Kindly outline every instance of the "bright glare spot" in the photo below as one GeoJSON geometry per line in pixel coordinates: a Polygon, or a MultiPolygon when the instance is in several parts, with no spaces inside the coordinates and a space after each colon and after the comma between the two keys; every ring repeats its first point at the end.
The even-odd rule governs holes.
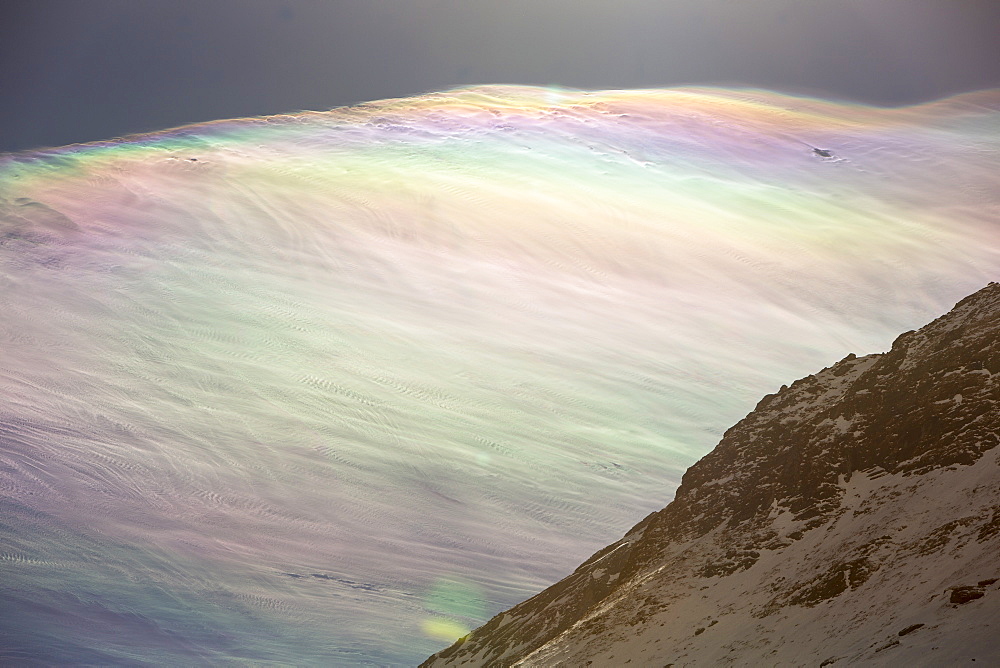
{"type": "Polygon", "coordinates": [[[449,619],[441,618],[431,618],[423,621],[421,625],[422,630],[425,635],[436,640],[449,641],[454,641],[468,634],[471,631],[463,625],[449,619]]]}

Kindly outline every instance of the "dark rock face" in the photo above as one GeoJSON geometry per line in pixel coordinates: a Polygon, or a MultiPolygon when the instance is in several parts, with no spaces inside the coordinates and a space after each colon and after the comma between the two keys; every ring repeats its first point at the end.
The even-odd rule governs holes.
{"type": "Polygon", "coordinates": [[[962,586],[952,588],[949,601],[953,604],[961,605],[983,597],[985,593],[980,587],[972,586],[962,586]]]}
{"type": "Polygon", "coordinates": [[[919,629],[925,625],[922,623],[917,623],[900,630],[897,635],[901,637],[909,634],[919,629]]]}
{"type": "MultiPolygon", "coordinates": [[[[889,505],[914,509],[931,474],[969,468],[1000,443],[1000,284],[994,282],[927,326],[899,336],[888,353],[846,359],[761,400],[753,412],[727,432],[716,448],[686,472],[673,503],[634,526],[621,540],[596,553],[567,578],[500,615],[450,647],[429,658],[423,665],[508,666],[525,658],[525,665],[564,665],[607,647],[632,644],[633,655],[648,660],[681,656],[682,644],[645,644],[642,650],[620,630],[631,626],[636,639],[661,618],[660,641],[670,636],[678,610],[693,609],[694,591],[711,589],[722,579],[746,584],[749,593],[745,605],[713,590],[700,596],[740,615],[742,629],[753,619],[776,619],[789,610],[835,605],[892,581],[894,565],[931,560],[947,552],[955,559],[974,554],[1000,538],[1000,498],[973,494],[1000,483],[999,475],[967,492],[980,506],[968,514],[937,517],[931,510],[921,511],[911,526],[883,518],[889,505]],[[781,570],[780,561],[801,554],[795,569],[781,570]]],[[[876,644],[879,657],[898,656],[900,639],[923,625],[918,623],[876,644]]],[[[956,606],[982,598],[984,587],[952,586],[949,601],[956,606]]],[[[707,619],[683,633],[702,639],[713,635],[707,619]]],[[[764,651],[750,642],[739,651],[764,651]]]]}

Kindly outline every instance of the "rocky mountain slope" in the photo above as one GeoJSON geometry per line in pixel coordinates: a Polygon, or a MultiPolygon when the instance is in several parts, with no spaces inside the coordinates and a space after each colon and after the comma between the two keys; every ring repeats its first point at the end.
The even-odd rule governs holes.
{"type": "Polygon", "coordinates": [[[747,417],[727,431],[717,448],[687,471],[672,503],[641,521],[617,542],[596,553],[567,578],[500,615],[450,647],[429,658],[423,666],[819,665],[950,665],[960,661],[1000,665],[1000,429],[1000,284],[992,283],[925,327],[899,336],[888,353],[846,358],[763,399],[747,417]]]}

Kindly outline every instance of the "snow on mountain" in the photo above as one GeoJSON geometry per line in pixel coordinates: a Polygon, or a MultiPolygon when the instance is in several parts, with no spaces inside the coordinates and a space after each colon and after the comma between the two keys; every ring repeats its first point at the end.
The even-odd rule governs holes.
{"type": "Polygon", "coordinates": [[[948,665],[975,660],[991,666],[1000,662],[1000,371],[1000,284],[992,283],[928,325],[899,336],[888,353],[846,358],[763,399],[749,415],[726,432],[718,446],[686,472],[673,502],[633,527],[621,540],[596,553],[567,578],[509,610],[425,662],[423,666],[822,665],[948,665]]]}

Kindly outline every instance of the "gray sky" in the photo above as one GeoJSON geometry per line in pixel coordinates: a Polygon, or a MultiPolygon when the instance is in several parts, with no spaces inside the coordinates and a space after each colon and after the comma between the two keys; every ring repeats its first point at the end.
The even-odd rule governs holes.
{"type": "Polygon", "coordinates": [[[140,0],[1,0],[0,5],[0,152],[104,139],[199,121],[330,107],[480,83],[550,84],[582,88],[636,88],[699,84],[749,86],[885,105],[908,104],[1000,84],[1000,0],[140,0]]]}

